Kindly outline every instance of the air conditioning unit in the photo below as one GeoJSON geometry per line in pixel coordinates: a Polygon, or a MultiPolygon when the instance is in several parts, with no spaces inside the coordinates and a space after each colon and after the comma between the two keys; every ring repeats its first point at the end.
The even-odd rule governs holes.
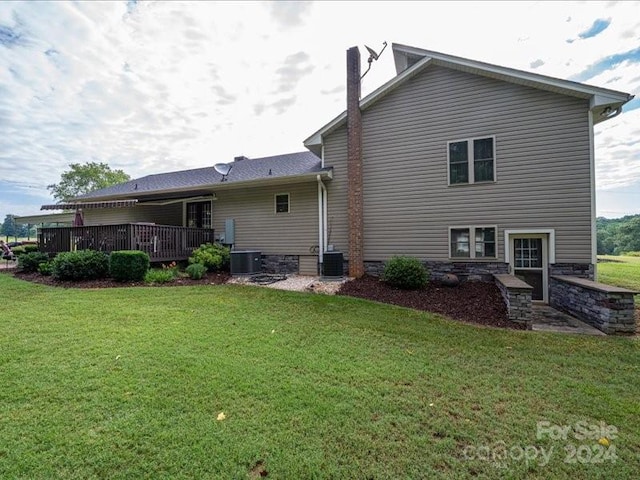
{"type": "Polygon", "coordinates": [[[328,279],[340,279],[344,276],[343,259],[343,253],[334,251],[330,252],[328,251],[323,253],[323,257],[322,274],[323,278],[328,279]]]}
{"type": "Polygon", "coordinates": [[[259,251],[232,251],[230,254],[230,271],[232,275],[252,275],[260,273],[262,269],[261,252],[259,251]]]}

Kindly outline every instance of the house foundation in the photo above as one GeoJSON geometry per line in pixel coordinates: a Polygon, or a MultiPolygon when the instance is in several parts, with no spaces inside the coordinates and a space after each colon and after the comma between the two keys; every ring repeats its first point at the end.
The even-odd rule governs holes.
{"type": "MultiPolygon", "coordinates": [[[[447,274],[453,274],[464,280],[492,282],[494,274],[504,274],[508,273],[508,264],[500,262],[454,262],[432,261],[422,261],[430,276],[430,280],[439,281],[447,274]]],[[[384,269],[385,262],[379,261],[365,261],[365,272],[370,275],[375,276],[381,276],[384,269]]]]}

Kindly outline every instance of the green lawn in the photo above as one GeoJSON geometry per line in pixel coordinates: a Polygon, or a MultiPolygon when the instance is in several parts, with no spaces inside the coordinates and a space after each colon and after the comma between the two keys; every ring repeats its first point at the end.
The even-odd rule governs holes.
{"type": "MultiPolygon", "coordinates": [[[[597,269],[598,271],[598,281],[607,284],[623,287],[640,292],[640,257],[622,256],[613,256],[603,255],[598,258],[611,261],[598,263],[597,269]]],[[[640,306],[640,295],[635,295],[636,307],[640,306]]]]}
{"type": "Polygon", "coordinates": [[[640,473],[640,357],[638,338],[571,336],[491,329],[461,324],[421,312],[354,299],[238,286],[131,288],[96,290],[52,289],[19,281],[6,274],[0,274],[3,308],[0,320],[0,479],[17,478],[168,478],[229,479],[257,478],[262,468],[273,479],[558,478],[637,478],[640,473]],[[598,447],[596,439],[578,439],[575,435],[598,425],[616,426],[618,430],[609,447],[598,447]],[[537,435],[537,422],[573,427],[566,440],[537,435]],[[540,455],[543,448],[550,460],[546,466],[540,455]]]}

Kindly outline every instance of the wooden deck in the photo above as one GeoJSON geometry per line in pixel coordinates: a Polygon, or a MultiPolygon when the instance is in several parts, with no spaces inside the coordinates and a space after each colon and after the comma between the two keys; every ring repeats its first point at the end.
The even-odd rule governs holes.
{"type": "Polygon", "coordinates": [[[210,229],[195,228],[139,223],[128,224],[72,227],[52,227],[39,229],[38,236],[40,251],[53,255],[62,252],[81,250],[87,249],[108,252],[120,250],[138,250],[146,252],[150,258],[151,262],[186,260],[196,248],[205,243],[214,243],[214,231],[210,229]]]}

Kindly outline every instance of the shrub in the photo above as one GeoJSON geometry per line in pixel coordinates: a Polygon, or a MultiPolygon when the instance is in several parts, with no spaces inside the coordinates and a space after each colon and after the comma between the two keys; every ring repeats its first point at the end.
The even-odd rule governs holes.
{"type": "Polygon", "coordinates": [[[208,268],[199,263],[193,263],[186,268],[186,272],[191,279],[198,280],[202,279],[208,268]]]}
{"type": "Polygon", "coordinates": [[[73,280],[94,279],[103,278],[107,276],[109,269],[109,256],[103,252],[90,250],[82,250],[73,252],[66,252],[58,254],[53,261],[52,275],[56,278],[62,280],[73,280]]]}
{"type": "Polygon", "coordinates": [[[174,280],[176,275],[175,271],[170,269],[150,269],[145,275],[143,280],[147,283],[166,283],[170,282],[174,280]]]}
{"type": "Polygon", "coordinates": [[[383,281],[392,286],[403,289],[417,289],[424,288],[428,282],[428,276],[427,271],[420,261],[414,257],[396,256],[390,259],[385,265],[382,277],[383,281]]]}
{"type": "MultiPolygon", "coordinates": [[[[18,258],[18,267],[22,272],[29,273],[34,273],[39,271],[39,267],[40,265],[49,261],[49,258],[47,254],[40,252],[33,252],[29,253],[22,253],[18,258]]],[[[16,247],[17,249],[22,247],[16,247]]]]}
{"type": "Polygon", "coordinates": [[[38,245],[34,244],[25,244],[27,245],[23,245],[23,246],[25,253],[39,252],[39,248],[38,245]]]}
{"type": "Polygon", "coordinates": [[[142,251],[126,250],[121,251],[112,251],[109,257],[109,273],[116,281],[142,281],[145,277],[145,275],[149,269],[150,261],[148,254],[142,251]]]}
{"type": "Polygon", "coordinates": [[[48,262],[41,263],[38,267],[38,271],[41,275],[45,276],[49,276],[52,275],[53,267],[53,261],[46,261],[48,262]]]}
{"type": "Polygon", "coordinates": [[[193,251],[193,255],[189,259],[189,264],[202,264],[210,271],[215,271],[228,270],[230,259],[230,249],[220,244],[214,244],[208,243],[202,245],[197,249],[193,251]]]}
{"type": "Polygon", "coordinates": [[[26,253],[25,247],[23,246],[14,246],[16,247],[11,247],[11,250],[16,257],[20,256],[26,253]]]}
{"type": "Polygon", "coordinates": [[[628,256],[636,257],[640,257],[640,251],[632,251],[630,252],[626,252],[625,255],[628,256]]]}

